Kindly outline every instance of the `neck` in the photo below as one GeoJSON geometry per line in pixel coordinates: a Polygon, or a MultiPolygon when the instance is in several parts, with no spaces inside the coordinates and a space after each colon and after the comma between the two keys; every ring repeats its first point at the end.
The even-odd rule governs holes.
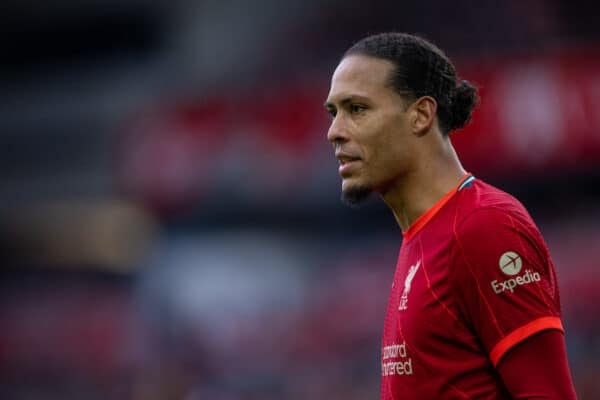
{"type": "Polygon", "coordinates": [[[431,154],[420,158],[423,162],[411,172],[404,175],[394,182],[388,190],[382,194],[383,199],[393,212],[397,222],[403,231],[407,230],[413,222],[433,206],[446,194],[454,188],[466,172],[461,165],[454,149],[449,140],[444,140],[444,144],[436,154],[431,154]]]}

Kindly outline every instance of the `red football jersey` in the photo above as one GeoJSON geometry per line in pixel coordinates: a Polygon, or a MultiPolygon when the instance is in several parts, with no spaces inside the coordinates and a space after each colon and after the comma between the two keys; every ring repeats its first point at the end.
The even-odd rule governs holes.
{"type": "Polygon", "coordinates": [[[467,174],[456,187],[416,221],[404,232],[385,320],[382,342],[382,399],[493,399],[510,398],[495,367],[507,351],[530,336],[547,329],[562,329],[559,296],[553,264],[542,236],[524,207],[513,197],[467,174]]]}

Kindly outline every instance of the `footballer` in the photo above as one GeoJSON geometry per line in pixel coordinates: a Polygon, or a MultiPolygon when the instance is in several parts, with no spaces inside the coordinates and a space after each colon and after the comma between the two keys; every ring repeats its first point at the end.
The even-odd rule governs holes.
{"type": "Polygon", "coordinates": [[[510,195],[478,179],[463,168],[450,141],[451,132],[466,125],[478,100],[476,87],[458,77],[454,66],[441,50],[421,37],[402,33],[384,33],[363,38],[346,51],[334,72],[325,106],[332,118],[327,135],[339,164],[343,200],[351,205],[358,204],[372,192],[378,193],[392,211],[403,235],[383,329],[381,356],[381,399],[576,399],[566,354],[558,286],[552,261],[544,239],[523,205],[510,195]]]}

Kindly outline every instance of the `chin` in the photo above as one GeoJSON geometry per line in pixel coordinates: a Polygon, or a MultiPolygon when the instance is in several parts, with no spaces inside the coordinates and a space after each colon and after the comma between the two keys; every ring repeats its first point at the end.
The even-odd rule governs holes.
{"type": "Polygon", "coordinates": [[[343,186],[342,191],[341,200],[346,204],[352,207],[355,207],[365,202],[369,197],[373,190],[370,187],[361,185],[355,185],[345,188],[343,186]]]}

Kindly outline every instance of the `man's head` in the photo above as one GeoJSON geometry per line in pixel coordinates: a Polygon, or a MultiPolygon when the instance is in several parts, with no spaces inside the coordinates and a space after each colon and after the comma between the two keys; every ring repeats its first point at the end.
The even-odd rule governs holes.
{"type": "Polygon", "coordinates": [[[471,113],[477,102],[477,90],[467,82],[458,80],[454,66],[439,48],[419,37],[400,33],[385,33],[365,38],[353,45],[344,55],[334,73],[326,106],[333,118],[327,137],[334,146],[340,165],[343,198],[350,204],[357,203],[373,191],[383,194],[399,182],[401,178],[426,160],[434,143],[446,140],[450,131],[463,127],[470,119],[471,113]]]}

